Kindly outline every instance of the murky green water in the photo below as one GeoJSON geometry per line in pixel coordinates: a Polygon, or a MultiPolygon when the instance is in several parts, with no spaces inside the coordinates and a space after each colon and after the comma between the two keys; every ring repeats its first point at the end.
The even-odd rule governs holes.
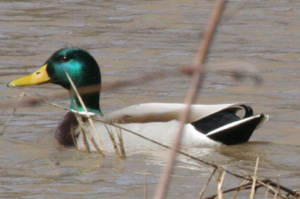
{"type": "MultiPolygon", "coordinates": [[[[144,74],[156,71],[164,72],[172,68],[177,69],[192,62],[206,24],[214,5],[211,1],[172,0],[160,1],[60,1],[44,2],[33,0],[29,1],[0,1],[0,98],[2,102],[16,100],[21,93],[49,95],[61,90],[57,85],[45,85],[16,89],[6,87],[7,82],[39,68],[55,50],[68,46],[77,46],[89,50],[100,63],[103,77],[103,84],[115,81],[137,77],[144,74]]],[[[260,1],[256,0],[247,2],[231,1],[211,50],[206,80],[197,102],[202,103],[223,103],[240,101],[252,103],[256,113],[264,112],[270,115],[270,121],[254,133],[250,143],[232,147],[193,149],[188,151],[194,155],[207,161],[226,166],[237,173],[252,174],[257,156],[261,157],[258,176],[275,179],[279,178],[281,183],[293,189],[300,189],[298,181],[300,174],[299,122],[300,76],[299,70],[300,22],[300,1],[260,1]],[[262,86],[256,86],[251,80],[237,81],[221,72],[228,67],[241,67],[245,64],[251,64],[258,69],[264,80],[262,86]]],[[[0,198],[144,198],[153,196],[157,185],[162,167],[168,154],[163,150],[155,153],[151,151],[132,154],[125,160],[118,160],[112,155],[101,159],[97,154],[88,154],[57,146],[52,135],[64,111],[45,104],[35,107],[19,107],[0,141],[0,198]]],[[[165,79],[158,79],[149,83],[101,93],[101,105],[104,113],[133,104],[149,102],[183,102],[191,78],[183,76],[165,79]]],[[[167,198],[197,198],[212,168],[181,156],[172,178],[167,198]]],[[[0,104],[1,110],[0,124],[2,128],[8,119],[13,107],[8,107],[0,104]]],[[[240,181],[227,174],[224,187],[227,188],[239,185],[240,181]]],[[[52,101],[68,108],[68,99],[53,99],[52,101]]],[[[208,190],[207,195],[215,193],[218,187],[213,182],[208,190]]],[[[249,191],[241,193],[241,198],[249,198],[249,191]]]]}

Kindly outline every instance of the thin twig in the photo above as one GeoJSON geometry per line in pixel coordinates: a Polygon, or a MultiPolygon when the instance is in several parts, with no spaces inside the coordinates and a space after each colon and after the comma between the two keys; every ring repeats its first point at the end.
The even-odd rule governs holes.
{"type": "Polygon", "coordinates": [[[240,193],[240,190],[236,190],[236,192],[233,198],[234,199],[236,199],[237,198],[239,193],[240,193]]]}
{"type": "Polygon", "coordinates": [[[288,199],[286,198],[288,197],[283,196],[285,195],[279,194],[279,193],[274,187],[278,188],[276,187],[280,186],[279,187],[281,186],[276,184],[278,183],[274,183],[273,185],[273,182],[269,180],[262,180],[264,181],[257,180],[257,183],[269,189],[269,193],[270,192],[276,196],[276,197],[279,196],[282,198],[288,199]]]}
{"type": "MultiPolygon", "coordinates": [[[[108,124],[115,127],[120,128],[120,129],[137,136],[148,141],[158,145],[167,149],[171,149],[171,147],[163,144],[154,140],[153,140],[135,132],[125,128],[116,124],[113,124],[102,120],[98,118],[94,118],[95,121],[98,121],[103,123],[108,124]]],[[[206,165],[208,165],[215,168],[218,168],[218,165],[211,163],[205,161],[179,150],[177,150],[177,153],[181,154],[185,156],[200,162],[206,165]]],[[[243,179],[249,179],[245,177],[234,173],[232,172],[228,172],[227,170],[227,172],[237,176],[243,179]]]]}
{"type": "Polygon", "coordinates": [[[250,197],[250,199],[254,199],[255,193],[256,189],[255,191],[257,176],[258,167],[259,161],[259,157],[257,157],[256,165],[255,168],[253,177],[253,181],[250,197]]]}
{"type": "Polygon", "coordinates": [[[273,187],[277,187],[275,188],[279,187],[280,189],[281,190],[285,191],[289,196],[298,197],[300,196],[299,192],[296,191],[288,188],[279,184],[276,183],[269,179],[265,179],[267,180],[259,181],[257,182],[259,182],[271,185],[273,187]]]}
{"type": "Polygon", "coordinates": [[[115,153],[119,159],[120,157],[121,159],[121,156],[116,142],[113,131],[112,130],[108,124],[104,124],[104,125],[111,140],[112,141],[115,153]]]}
{"type": "Polygon", "coordinates": [[[277,178],[277,186],[278,184],[277,189],[278,191],[281,196],[281,190],[279,186],[280,185],[280,181],[278,177],[277,178]]]}
{"type": "Polygon", "coordinates": [[[217,178],[218,186],[218,197],[219,199],[223,199],[223,193],[222,188],[225,176],[226,173],[224,168],[222,167],[218,167],[220,168],[219,177],[217,178]]]}
{"type": "MultiPolygon", "coordinates": [[[[249,182],[240,186],[228,189],[223,191],[223,194],[235,191],[248,190],[252,188],[252,182],[249,182]]],[[[212,199],[218,196],[218,192],[217,194],[215,194],[205,198],[206,199],[212,199]]],[[[256,189],[263,186],[264,185],[256,185],[256,189]]],[[[224,170],[225,172],[227,171],[225,170],[224,170]]],[[[235,196],[236,198],[236,195],[235,196]]]]}
{"type": "MultiPolygon", "coordinates": [[[[65,71],[66,75],[75,93],[81,104],[86,114],[88,120],[93,129],[94,133],[98,139],[98,140],[102,146],[102,149],[105,150],[104,144],[103,143],[97,131],[93,122],[83,101],[73,81],[66,70],[65,71]]],[[[92,139],[91,140],[94,146],[100,155],[104,156],[104,154],[100,148],[99,148],[97,144],[94,140],[92,135],[90,135],[92,139]]]]}
{"type": "Polygon", "coordinates": [[[205,191],[207,187],[213,176],[217,169],[218,168],[214,168],[211,173],[206,183],[199,194],[199,198],[201,199],[204,194],[205,191]]]}
{"type": "Polygon", "coordinates": [[[9,117],[9,118],[5,124],[2,131],[1,130],[0,135],[3,135],[9,124],[12,118],[16,111],[18,105],[22,99],[26,94],[24,92],[22,93],[21,94],[18,99],[15,103],[13,110],[9,117]]]}
{"type": "MultiPolygon", "coordinates": [[[[79,114],[75,114],[75,117],[78,123],[80,128],[80,132],[82,132],[83,142],[85,148],[88,153],[92,152],[90,151],[90,147],[87,140],[87,135],[90,134],[90,133],[84,124],[83,119],[79,114]]],[[[78,145],[76,137],[72,131],[71,131],[73,142],[74,142],[76,147],[78,148],[78,145]]],[[[76,102],[75,104],[74,102],[76,110],[78,111],[78,107],[76,102]]]]}
{"type": "Polygon", "coordinates": [[[196,65],[195,70],[193,74],[192,80],[185,102],[187,105],[186,109],[180,116],[180,121],[181,123],[176,137],[170,153],[169,157],[162,174],[160,179],[160,183],[158,185],[155,196],[156,199],[160,199],[165,198],[167,190],[169,183],[169,179],[174,166],[174,162],[176,157],[176,152],[180,145],[180,143],[184,126],[190,114],[190,106],[194,101],[200,87],[204,79],[204,63],[212,40],[218,23],[222,12],[225,5],[226,0],[219,0],[215,10],[214,11],[204,37],[203,42],[200,46],[198,54],[195,65],[196,65]]]}
{"type": "Polygon", "coordinates": [[[126,159],[126,154],[123,140],[122,135],[122,130],[120,128],[116,128],[118,129],[117,135],[119,142],[119,146],[121,153],[121,157],[124,159],[126,159]]]}
{"type": "MultiPolygon", "coordinates": [[[[82,131],[83,143],[85,148],[88,153],[92,152],[90,151],[90,147],[87,140],[87,135],[91,133],[89,132],[88,131],[88,130],[84,124],[84,122],[82,120],[81,116],[79,114],[75,114],[75,117],[79,125],[80,129],[81,133],[82,131]]],[[[74,134],[72,132],[72,137],[74,142],[76,146],[77,148],[78,146],[78,145],[74,134]]]]}

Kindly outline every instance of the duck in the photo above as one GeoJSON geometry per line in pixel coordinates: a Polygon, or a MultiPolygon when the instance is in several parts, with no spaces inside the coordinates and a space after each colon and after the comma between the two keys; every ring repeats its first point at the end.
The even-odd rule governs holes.
{"type": "MultiPolygon", "coordinates": [[[[187,105],[179,103],[145,103],[129,106],[103,115],[100,105],[101,77],[100,67],[94,57],[87,51],[81,48],[73,47],[67,47],[57,51],[43,64],[41,68],[29,75],[15,80],[8,83],[8,87],[19,87],[51,83],[59,85],[68,90],[71,102],[69,110],[60,122],[54,134],[58,143],[64,146],[76,146],[79,150],[86,151],[96,151],[103,147],[107,150],[113,150],[116,146],[111,143],[112,136],[121,136],[122,146],[127,150],[137,150],[141,148],[153,147],[151,140],[170,146],[174,140],[175,136],[180,124],[179,117],[187,105]],[[86,124],[89,134],[84,133],[82,123],[86,124]],[[96,88],[86,93],[88,87],[96,88]]],[[[183,134],[181,142],[181,147],[197,147],[228,145],[234,145],[248,142],[254,131],[268,120],[268,115],[262,114],[253,115],[253,110],[250,106],[243,103],[229,103],[225,104],[195,104],[191,105],[191,114],[184,126],[183,134]]]]}

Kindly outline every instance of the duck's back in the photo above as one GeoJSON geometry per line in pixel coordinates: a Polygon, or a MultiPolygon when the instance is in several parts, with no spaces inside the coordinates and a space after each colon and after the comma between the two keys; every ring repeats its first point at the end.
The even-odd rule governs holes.
{"type": "MultiPolygon", "coordinates": [[[[128,123],[136,123],[157,122],[159,121],[162,122],[174,120],[178,120],[180,115],[186,108],[186,104],[168,103],[146,103],[144,104],[134,105],[114,111],[105,115],[102,119],[107,122],[128,123]]],[[[194,104],[196,105],[191,105],[191,109],[190,116],[187,123],[191,123],[215,113],[230,109],[234,112],[238,111],[243,109],[242,104],[222,104],[210,105],[194,104]]]]}

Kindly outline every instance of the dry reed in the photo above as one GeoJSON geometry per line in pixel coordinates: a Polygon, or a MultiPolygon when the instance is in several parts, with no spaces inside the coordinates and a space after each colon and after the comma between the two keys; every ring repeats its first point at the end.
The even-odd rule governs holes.
{"type": "Polygon", "coordinates": [[[99,148],[90,132],[86,129],[83,131],[81,132],[85,135],[82,136],[88,136],[92,143],[95,148],[100,155],[104,156],[103,149],[105,152],[105,148],[103,143],[98,133],[87,109],[76,87],[73,81],[66,70],[65,68],[65,72],[68,79],[76,95],[79,100],[79,101],[85,112],[87,118],[92,128],[92,129],[96,135],[97,138],[99,142],[102,147],[102,150],[99,148]]]}
{"type": "Polygon", "coordinates": [[[205,194],[204,193],[206,190],[209,184],[209,183],[211,180],[213,176],[217,169],[218,168],[214,168],[211,173],[206,183],[199,194],[199,198],[203,198],[201,197],[205,194]]]}
{"type": "Polygon", "coordinates": [[[225,7],[226,0],[219,0],[214,11],[212,15],[206,31],[202,42],[199,48],[198,54],[195,61],[195,70],[194,68],[191,84],[185,99],[186,108],[180,116],[179,120],[181,121],[180,126],[176,135],[176,137],[166,164],[160,179],[160,182],[157,188],[155,196],[156,199],[161,199],[166,197],[166,193],[168,188],[170,178],[174,165],[175,160],[176,158],[177,150],[180,146],[180,142],[184,126],[190,114],[190,106],[194,101],[201,87],[204,80],[204,65],[209,49],[211,43],[217,26],[224,7],[225,7]]]}
{"type": "Polygon", "coordinates": [[[10,115],[1,132],[0,131],[0,135],[3,135],[8,126],[10,122],[13,117],[13,116],[15,113],[18,105],[22,99],[26,94],[24,92],[22,93],[21,94],[16,102],[14,103],[13,110],[10,115]]]}
{"type": "Polygon", "coordinates": [[[223,192],[222,188],[224,181],[225,175],[226,173],[224,168],[223,167],[219,167],[219,175],[217,179],[217,183],[218,191],[217,190],[218,194],[218,198],[220,199],[223,199],[223,192]]]}
{"type": "Polygon", "coordinates": [[[257,174],[259,161],[259,157],[257,157],[256,165],[255,168],[253,178],[252,188],[251,190],[250,199],[254,199],[255,193],[256,184],[257,178],[257,174]]]}

